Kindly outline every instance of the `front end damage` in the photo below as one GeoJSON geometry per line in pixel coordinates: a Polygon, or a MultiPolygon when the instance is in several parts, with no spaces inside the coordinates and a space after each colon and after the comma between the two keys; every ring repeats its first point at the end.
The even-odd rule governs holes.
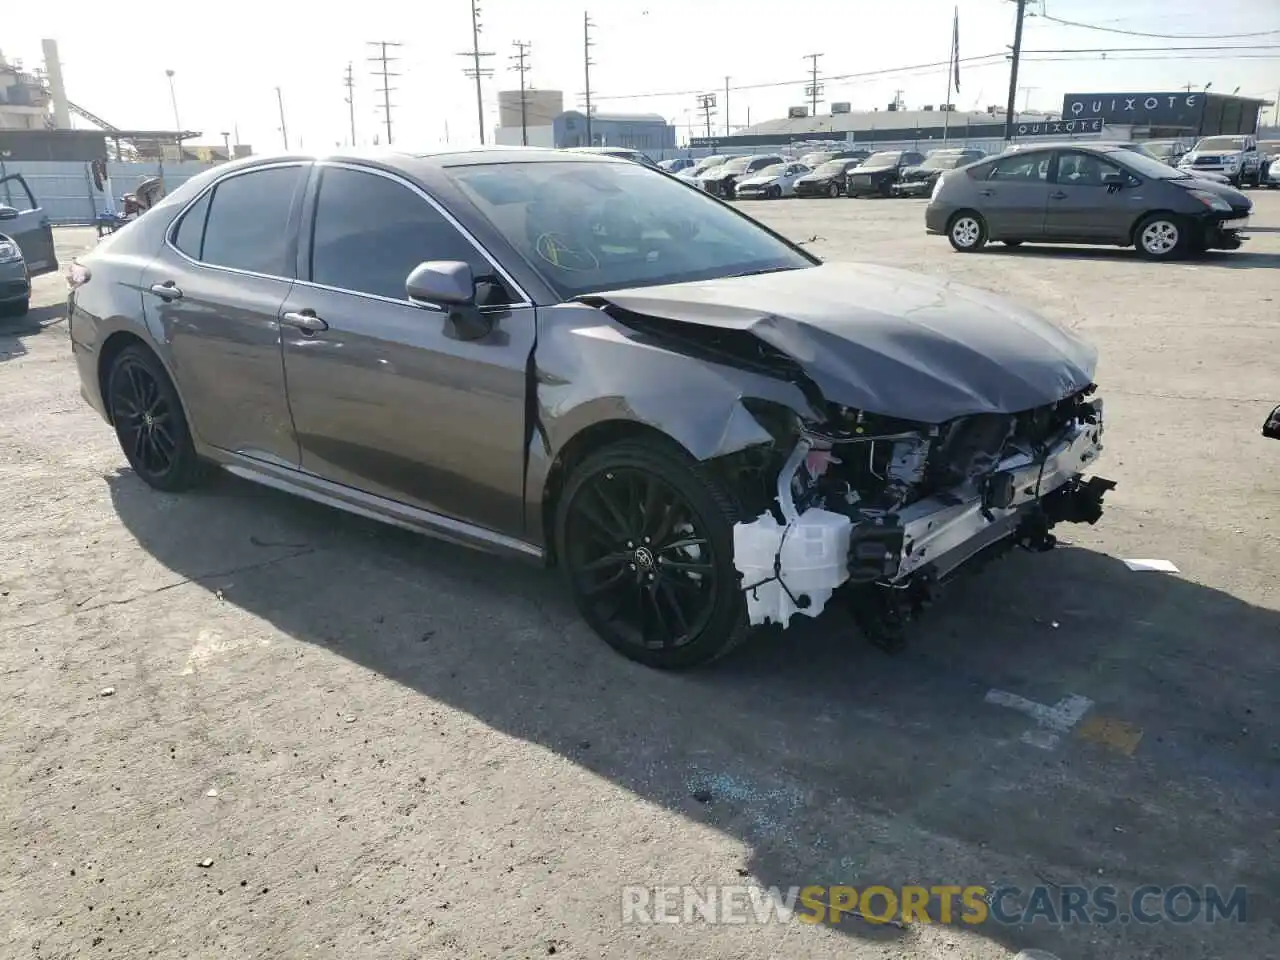
{"type": "Polygon", "coordinates": [[[829,422],[811,423],[774,411],[775,449],[788,452],[777,471],[772,500],[754,521],[738,523],[734,530],[735,558],[752,624],[775,623],[787,627],[795,613],[816,617],[836,595],[844,596],[860,626],[876,644],[892,649],[902,643],[904,628],[947,580],[984,560],[1014,547],[1043,552],[1056,544],[1052,529],[1060,522],[1096,523],[1112,481],[1083,475],[1102,451],[1103,409],[1092,385],[1060,401],[1018,414],[977,414],[936,425],[914,424],[833,405],[829,422]]]}

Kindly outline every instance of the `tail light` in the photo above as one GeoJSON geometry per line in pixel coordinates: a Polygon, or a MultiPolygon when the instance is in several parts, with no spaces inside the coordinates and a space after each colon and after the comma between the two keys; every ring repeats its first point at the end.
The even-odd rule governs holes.
{"type": "Polygon", "coordinates": [[[89,268],[77,262],[72,262],[67,273],[67,281],[70,289],[75,290],[82,286],[90,280],[91,274],[89,268]]]}

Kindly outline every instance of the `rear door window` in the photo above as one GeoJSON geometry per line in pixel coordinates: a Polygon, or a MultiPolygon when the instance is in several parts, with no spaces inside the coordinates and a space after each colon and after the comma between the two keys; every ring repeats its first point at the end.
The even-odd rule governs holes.
{"type": "Polygon", "coordinates": [[[1046,182],[1050,155],[1043,152],[1035,153],[1017,154],[1004,158],[994,163],[988,176],[989,180],[1024,182],[1046,182]]]}
{"type": "Polygon", "coordinates": [[[210,203],[205,227],[200,260],[208,264],[277,277],[292,277],[294,273],[289,256],[291,238],[289,228],[293,197],[304,167],[290,166],[258,170],[230,177],[216,184],[210,203]]]}

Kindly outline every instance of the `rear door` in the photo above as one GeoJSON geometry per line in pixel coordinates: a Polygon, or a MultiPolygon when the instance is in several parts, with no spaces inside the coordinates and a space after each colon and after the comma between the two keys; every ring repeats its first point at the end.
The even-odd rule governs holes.
{"type": "Polygon", "coordinates": [[[12,238],[22,252],[29,275],[33,277],[55,271],[58,267],[50,219],[39,205],[34,194],[21,174],[13,174],[0,179],[0,204],[10,209],[0,211],[0,232],[12,238]]]}
{"type": "Polygon", "coordinates": [[[987,222],[989,235],[995,239],[1011,239],[1032,240],[1042,238],[1049,192],[1048,173],[1052,155],[1050,151],[1031,151],[1009,155],[994,162],[985,180],[978,183],[979,209],[987,222]]]}
{"type": "Polygon", "coordinates": [[[295,277],[298,220],[307,164],[296,162],[251,168],[222,178],[188,207],[175,224],[156,259],[143,271],[142,292],[148,325],[169,348],[169,354],[193,430],[203,443],[280,466],[298,466],[298,450],[285,392],[279,314],[295,277]]]}
{"type": "Polygon", "coordinates": [[[1090,152],[1075,150],[1060,150],[1055,153],[1045,223],[1045,238],[1059,241],[1114,242],[1126,239],[1131,226],[1142,211],[1144,198],[1141,181],[1118,165],[1090,152]],[[1119,188],[1103,182],[1110,173],[1125,177],[1125,185],[1119,188]]]}

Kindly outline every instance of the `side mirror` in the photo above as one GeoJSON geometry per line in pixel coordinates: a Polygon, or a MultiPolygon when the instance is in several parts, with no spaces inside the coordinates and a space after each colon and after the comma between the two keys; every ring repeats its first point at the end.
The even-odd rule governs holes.
{"type": "Polygon", "coordinates": [[[492,324],[477,306],[476,285],[471,268],[467,263],[458,261],[426,261],[415,267],[406,280],[406,292],[410,301],[423,306],[443,308],[446,312],[446,334],[456,339],[469,341],[483,339],[492,329],[492,324]]]}
{"type": "Polygon", "coordinates": [[[15,208],[4,205],[0,205],[0,221],[16,219],[19,215],[19,211],[15,208]]]}
{"type": "Polygon", "coordinates": [[[1277,406],[1271,413],[1264,424],[1262,431],[1263,436],[1268,438],[1280,440],[1280,406],[1277,406]]]}
{"type": "Polygon", "coordinates": [[[1121,173],[1105,173],[1102,179],[1102,183],[1110,188],[1117,189],[1125,186],[1127,182],[1127,178],[1121,173]]]}

